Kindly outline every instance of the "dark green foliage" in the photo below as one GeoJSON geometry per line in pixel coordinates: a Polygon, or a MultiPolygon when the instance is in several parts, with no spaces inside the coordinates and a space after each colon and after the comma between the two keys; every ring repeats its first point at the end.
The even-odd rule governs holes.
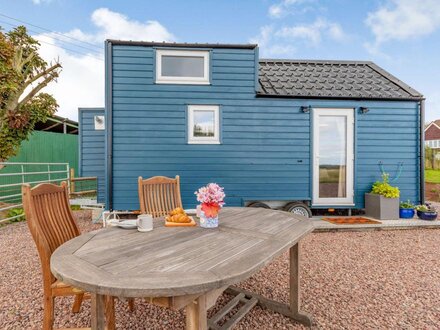
{"type": "Polygon", "coordinates": [[[0,32],[0,142],[0,161],[5,160],[16,154],[22,140],[26,140],[34,128],[35,124],[40,121],[45,122],[49,116],[54,114],[58,106],[55,99],[49,94],[39,92],[47,85],[58,78],[61,67],[60,63],[49,64],[38,55],[39,42],[28,35],[25,26],[20,26],[6,33],[0,32]]]}

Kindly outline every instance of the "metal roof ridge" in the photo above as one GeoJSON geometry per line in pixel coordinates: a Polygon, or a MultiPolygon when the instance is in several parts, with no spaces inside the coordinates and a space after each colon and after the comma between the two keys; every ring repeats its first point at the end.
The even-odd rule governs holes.
{"type": "Polygon", "coordinates": [[[116,45],[128,45],[147,46],[170,47],[196,47],[219,48],[226,48],[249,49],[253,49],[259,46],[256,44],[230,44],[224,43],[226,44],[220,43],[186,43],[178,42],[142,41],[124,40],[110,39],[106,39],[106,42],[116,45]]]}
{"type": "Polygon", "coordinates": [[[357,64],[368,65],[372,63],[371,61],[367,61],[347,60],[323,60],[301,59],[270,59],[263,58],[259,59],[260,64],[261,63],[270,62],[275,62],[296,63],[307,63],[311,64],[315,63],[324,64],[357,64]]]}

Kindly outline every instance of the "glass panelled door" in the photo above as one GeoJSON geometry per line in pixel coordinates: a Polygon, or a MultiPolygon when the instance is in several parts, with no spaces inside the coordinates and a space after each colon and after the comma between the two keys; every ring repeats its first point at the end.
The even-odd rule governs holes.
{"type": "Polygon", "coordinates": [[[354,139],[353,135],[354,117],[354,109],[313,109],[313,205],[353,205],[353,149],[354,139]]]}

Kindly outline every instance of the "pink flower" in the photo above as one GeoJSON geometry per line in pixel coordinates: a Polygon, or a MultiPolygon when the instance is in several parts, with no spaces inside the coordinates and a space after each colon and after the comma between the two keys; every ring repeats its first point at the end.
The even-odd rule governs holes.
{"type": "Polygon", "coordinates": [[[208,204],[218,204],[220,207],[224,205],[224,201],[225,195],[223,187],[220,187],[218,184],[214,183],[210,183],[206,186],[202,187],[197,191],[196,190],[195,194],[197,197],[197,201],[198,201],[203,204],[205,203],[208,204]]]}

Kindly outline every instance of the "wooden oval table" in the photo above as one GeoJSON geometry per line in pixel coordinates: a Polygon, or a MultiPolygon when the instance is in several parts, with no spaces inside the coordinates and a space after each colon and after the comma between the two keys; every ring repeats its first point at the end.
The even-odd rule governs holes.
{"type": "Polygon", "coordinates": [[[92,329],[105,329],[104,307],[105,296],[122,297],[147,297],[151,303],[176,309],[186,308],[186,329],[228,329],[234,325],[256,304],[283,314],[306,325],[311,325],[311,318],[300,310],[299,261],[299,241],[314,229],[312,222],[300,216],[285,212],[258,208],[224,208],[220,214],[220,226],[215,229],[206,229],[199,227],[165,227],[162,219],[155,219],[154,230],[146,233],[113,227],[86,233],[60,246],[53,254],[51,260],[51,269],[56,278],[63,282],[92,293],[92,329]],[[250,277],[289,248],[290,250],[290,304],[286,305],[231,286],[250,277]],[[216,299],[226,290],[236,296],[211,319],[207,319],[207,309],[214,306],[216,299]],[[239,304],[243,307],[220,327],[218,322],[239,304]]]}

